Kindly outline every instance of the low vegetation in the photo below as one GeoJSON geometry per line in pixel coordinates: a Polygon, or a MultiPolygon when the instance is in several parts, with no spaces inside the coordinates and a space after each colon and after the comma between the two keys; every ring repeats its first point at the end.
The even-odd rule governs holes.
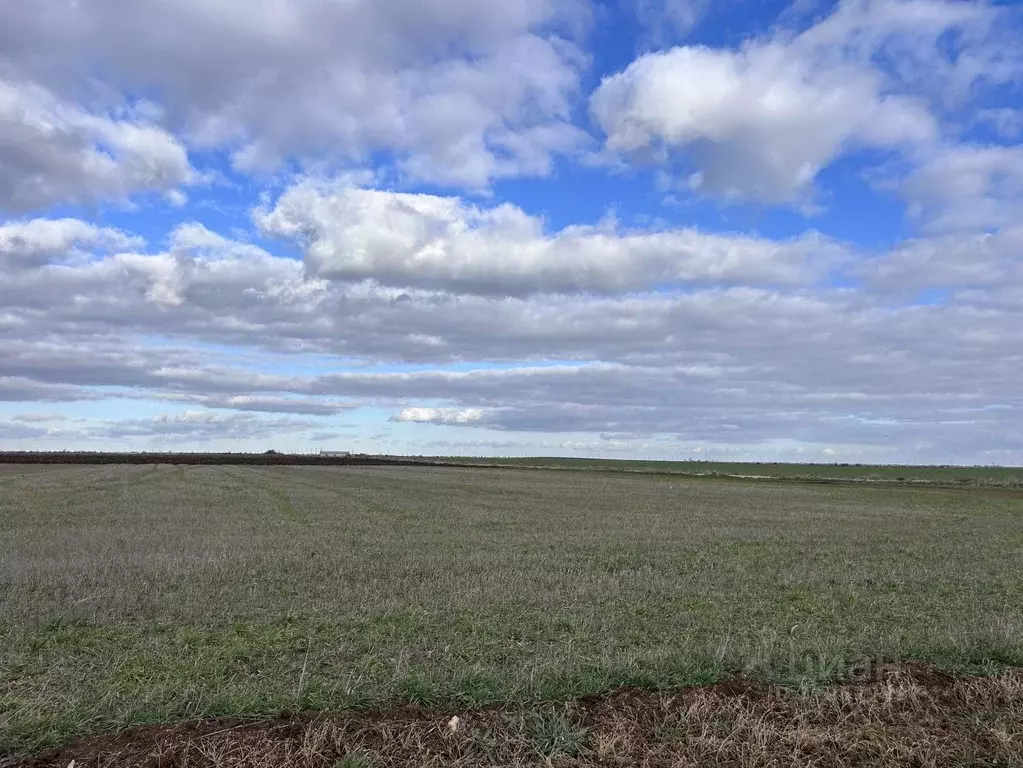
{"type": "Polygon", "coordinates": [[[713,477],[810,481],[851,481],[881,483],[898,483],[1023,488],[1023,467],[866,465],[862,464],[808,464],[757,462],[739,462],[628,460],[526,457],[520,458],[478,458],[448,457],[445,461],[467,465],[623,472],[638,472],[713,477]]]}
{"type": "Polygon", "coordinates": [[[177,726],[135,729],[129,733],[84,741],[25,762],[35,768],[66,768],[70,758],[80,765],[231,767],[277,766],[349,768],[449,766],[472,768],[539,765],[672,767],[811,765],[820,768],[934,766],[1014,766],[1023,763],[1023,674],[958,680],[941,679],[908,667],[869,684],[829,688],[808,695],[758,686],[719,685],[668,693],[629,690],[556,705],[537,705],[530,709],[496,708],[454,716],[410,708],[353,713],[343,717],[325,715],[242,721],[199,721],[177,726]]]}
{"type": "MultiPolygon", "coordinates": [[[[955,488],[926,485],[763,483],[645,473],[437,467],[11,466],[0,467],[0,742],[12,758],[82,737],[141,724],[227,716],[278,718],[285,712],[321,711],[321,719],[284,720],[301,741],[324,739],[323,756],[396,765],[381,743],[323,736],[350,727],[382,728],[387,720],[336,719],[331,712],[411,704],[417,728],[435,729],[455,711],[473,728],[456,737],[494,744],[496,764],[531,760],[546,749],[566,764],[599,764],[615,729],[580,697],[632,686],[647,709],[675,702],[622,742],[623,756],[645,744],[663,746],[664,764],[711,764],[700,746],[690,763],[674,740],[672,708],[691,700],[675,692],[732,678],[771,686],[722,711],[732,730],[707,731],[722,756],[738,755],[747,704],[751,724],[766,722],[755,743],[792,750],[790,721],[840,741],[851,727],[863,743],[892,731],[891,765],[916,738],[908,715],[903,726],[854,702],[906,695],[934,716],[951,744],[969,745],[984,732],[983,764],[1018,759],[1020,717],[1000,702],[1020,685],[1013,668],[1023,664],[1023,493],[1009,488],[955,488]],[[822,688],[851,675],[868,661],[870,669],[923,661],[950,674],[985,673],[988,683],[957,679],[936,687],[911,679],[851,688],[822,688]],[[499,712],[509,713],[515,728],[486,724],[499,712]],[[840,707],[860,708],[844,720],[840,707]]],[[[430,760],[449,763],[463,753],[432,751],[430,760]]]]}

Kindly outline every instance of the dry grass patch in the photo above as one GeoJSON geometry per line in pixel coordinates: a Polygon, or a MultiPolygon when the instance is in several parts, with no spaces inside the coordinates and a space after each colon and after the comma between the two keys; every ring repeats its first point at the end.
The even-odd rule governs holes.
{"type": "Polygon", "coordinates": [[[673,766],[764,766],[871,767],[900,766],[1015,766],[1023,763],[1023,672],[984,678],[948,679],[920,667],[900,667],[876,683],[829,687],[808,696],[738,681],[691,689],[670,695],[631,690],[524,710],[503,709],[437,714],[410,707],[329,717],[297,717],[260,721],[203,721],[174,726],[142,728],[82,742],[4,767],[65,768],[72,759],[79,767],[242,768],[248,767],[349,768],[425,766],[673,766]]]}

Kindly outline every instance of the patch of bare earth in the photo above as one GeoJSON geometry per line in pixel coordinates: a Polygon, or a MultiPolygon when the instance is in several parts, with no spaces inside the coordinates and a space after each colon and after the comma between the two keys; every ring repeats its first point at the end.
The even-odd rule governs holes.
{"type": "Polygon", "coordinates": [[[629,690],[532,708],[436,713],[409,707],[335,715],[312,715],[266,720],[212,720],[130,729],[119,734],[90,738],[37,756],[3,764],[27,768],[125,766],[157,768],[216,766],[297,766],[347,768],[383,766],[807,766],[1023,766],[1023,669],[992,677],[950,678],[918,666],[886,670],[879,681],[834,686],[809,694],[769,688],[740,680],[668,694],[629,690]]]}

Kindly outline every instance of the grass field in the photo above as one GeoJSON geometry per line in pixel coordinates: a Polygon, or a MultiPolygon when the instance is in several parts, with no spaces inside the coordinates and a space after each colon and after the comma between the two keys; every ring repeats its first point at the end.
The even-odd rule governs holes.
{"type": "Polygon", "coordinates": [[[812,480],[874,481],[989,486],[1023,488],[1023,467],[881,465],[847,464],[806,464],[759,462],[678,461],[545,457],[497,458],[447,457],[449,461],[468,464],[575,470],[599,470],[623,472],[666,473],[685,475],[812,480]]]}
{"type": "MultiPolygon", "coordinates": [[[[804,690],[844,675],[860,659],[924,660],[953,671],[991,673],[1023,663],[1023,493],[1011,489],[855,484],[767,483],[632,473],[421,467],[239,467],[163,466],[0,466],[0,744],[11,755],[122,726],[218,715],[259,715],[365,706],[398,699],[434,709],[563,700],[624,685],[666,690],[722,680],[735,672],[804,690]]],[[[536,709],[552,740],[575,738],[565,722],[536,709]]],[[[1023,729],[1008,734],[1018,748],[1023,729]]]]}

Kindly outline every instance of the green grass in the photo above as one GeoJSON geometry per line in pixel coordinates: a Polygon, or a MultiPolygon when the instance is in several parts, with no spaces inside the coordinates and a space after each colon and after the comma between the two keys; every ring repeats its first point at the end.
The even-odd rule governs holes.
{"type": "Polygon", "coordinates": [[[373,760],[367,756],[348,756],[338,761],[334,764],[334,768],[373,768],[374,764],[373,760]]]}
{"type": "Polygon", "coordinates": [[[739,670],[803,691],[840,676],[859,658],[922,659],[962,671],[985,672],[1023,663],[1023,572],[1023,494],[1005,489],[760,483],[627,473],[372,467],[11,467],[0,467],[0,744],[12,750],[34,749],[95,730],[208,715],[238,715],[365,706],[396,698],[436,706],[555,700],[624,685],[672,687],[713,681],[739,670]]]}
{"type": "Polygon", "coordinates": [[[581,752],[585,744],[586,730],[573,723],[564,713],[553,711],[541,710],[531,714],[529,721],[532,738],[535,751],[544,757],[575,756],[581,752]]]}

